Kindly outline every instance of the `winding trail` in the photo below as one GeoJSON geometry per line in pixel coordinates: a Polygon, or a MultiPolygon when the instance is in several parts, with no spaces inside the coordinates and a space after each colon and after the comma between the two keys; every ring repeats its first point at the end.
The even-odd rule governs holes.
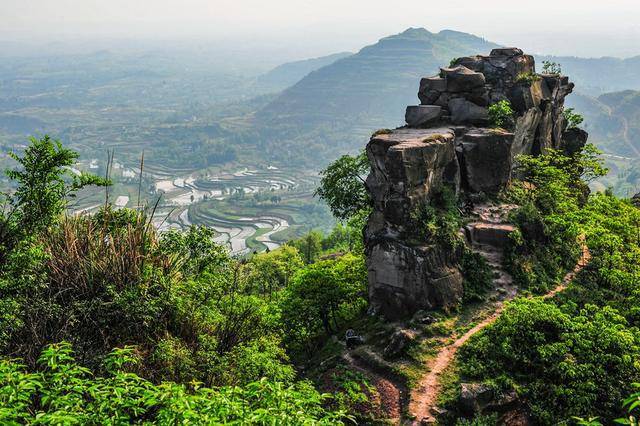
{"type": "MultiPolygon", "coordinates": [[[[505,306],[505,302],[514,299],[515,293],[500,302],[494,312],[454,341],[440,350],[434,359],[430,360],[428,367],[429,371],[411,392],[409,402],[408,411],[415,420],[409,423],[415,425],[431,422],[434,414],[433,410],[436,406],[437,398],[441,389],[440,378],[443,371],[450,365],[456,354],[458,349],[474,335],[493,323],[499,318],[505,306]]],[[[544,299],[550,298],[563,291],[574,278],[576,274],[586,266],[591,258],[588,248],[583,241],[581,257],[573,271],[566,274],[561,283],[542,297],[544,299]]]]}

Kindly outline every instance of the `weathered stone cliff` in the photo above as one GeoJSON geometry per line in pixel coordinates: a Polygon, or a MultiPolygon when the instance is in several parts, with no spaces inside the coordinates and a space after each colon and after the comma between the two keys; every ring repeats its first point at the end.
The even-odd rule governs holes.
{"type": "Polygon", "coordinates": [[[369,279],[370,302],[373,309],[389,318],[398,318],[422,309],[456,306],[463,294],[463,279],[458,265],[459,253],[444,248],[432,241],[418,241],[411,214],[447,185],[458,194],[495,194],[507,185],[513,175],[514,159],[519,154],[538,154],[549,148],[575,151],[586,142],[586,133],[576,129],[568,130],[563,114],[564,100],[574,87],[564,75],[535,74],[534,58],[515,48],[494,49],[489,56],[460,57],[448,68],[442,68],[438,76],[423,78],[420,83],[418,96],[422,104],[406,107],[406,127],[374,134],[366,148],[372,170],[366,182],[375,204],[365,232],[369,279]],[[513,124],[508,130],[489,127],[489,106],[503,100],[509,101],[515,111],[513,124]]]}

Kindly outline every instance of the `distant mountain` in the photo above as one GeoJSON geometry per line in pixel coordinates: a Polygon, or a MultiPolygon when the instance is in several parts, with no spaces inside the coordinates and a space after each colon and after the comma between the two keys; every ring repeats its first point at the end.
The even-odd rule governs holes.
{"type": "Polygon", "coordinates": [[[635,158],[640,158],[640,91],[627,90],[623,91],[603,94],[596,98],[574,93],[569,99],[568,105],[574,108],[585,117],[585,128],[590,132],[590,140],[609,153],[616,155],[635,158]]]}
{"type": "Polygon", "coordinates": [[[542,61],[547,60],[561,64],[563,73],[570,76],[580,92],[595,96],[608,92],[614,92],[626,90],[640,90],[640,75],[637,71],[640,67],[640,56],[624,59],[607,57],[599,58],[560,57],[546,56],[537,56],[536,60],[539,70],[542,66],[542,61]]]}
{"type": "Polygon", "coordinates": [[[357,53],[312,72],[296,84],[285,91],[271,103],[256,113],[256,119],[263,127],[291,129],[291,133],[327,125],[332,131],[344,127],[352,131],[357,128],[370,130],[375,128],[394,126],[403,123],[403,113],[406,105],[417,103],[418,84],[420,77],[435,74],[441,66],[448,64],[453,58],[478,53],[487,53],[498,45],[469,34],[447,30],[434,34],[422,28],[411,28],[400,34],[384,38],[375,44],[364,48],[357,53]]]}
{"type": "Polygon", "coordinates": [[[351,52],[342,52],[326,56],[286,63],[281,65],[258,77],[257,84],[261,86],[263,91],[268,91],[279,92],[295,84],[311,72],[333,63],[340,59],[353,55],[351,52]]]}

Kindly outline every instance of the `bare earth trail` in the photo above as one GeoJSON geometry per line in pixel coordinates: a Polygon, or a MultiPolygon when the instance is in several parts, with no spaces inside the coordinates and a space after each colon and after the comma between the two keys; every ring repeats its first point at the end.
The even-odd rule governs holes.
{"type": "MultiPolygon", "coordinates": [[[[504,302],[514,299],[515,293],[499,303],[495,311],[488,317],[483,320],[454,341],[440,350],[436,357],[430,361],[428,367],[429,371],[412,391],[410,395],[408,411],[415,420],[411,424],[420,425],[423,419],[433,418],[433,410],[436,406],[437,398],[441,389],[440,378],[442,373],[452,362],[459,348],[467,342],[471,337],[496,321],[504,310],[504,302]]],[[[554,296],[565,289],[579,271],[587,265],[590,259],[590,253],[584,244],[582,255],[573,271],[567,273],[560,284],[542,297],[546,299],[554,296]]]]}

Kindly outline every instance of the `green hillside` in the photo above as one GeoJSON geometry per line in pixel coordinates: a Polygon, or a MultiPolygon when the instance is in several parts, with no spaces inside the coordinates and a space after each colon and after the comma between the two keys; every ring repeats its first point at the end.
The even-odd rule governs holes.
{"type": "Polygon", "coordinates": [[[411,28],[402,33],[381,39],[378,43],[365,47],[357,53],[311,73],[257,113],[259,124],[287,128],[291,126],[307,128],[328,124],[355,127],[386,127],[401,124],[402,118],[400,113],[408,103],[417,103],[417,82],[420,77],[437,72],[438,68],[455,57],[489,51],[497,45],[472,35],[448,30],[432,33],[422,28],[411,28]]]}
{"type": "Polygon", "coordinates": [[[611,154],[628,157],[640,157],[640,92],[628,90],[629,91],[607,93],[595,98],[583,95],[576,95],[571,102],[573,107],[585,116],[588,130],[593,141],[598,143],[601,147],[611,154]]]}
{"type": "Polygon", "coordinates": [[[585,117],[585,127],[590,135],[590,140],[605,152],[608,166],[611,170],[610,175],[600,182],[604,186],[612,186],[619,195],[631,196],[640,190],[640,91],[627,90],[627,91],[607,93],[596,98],[580,94],[573,95],[568,103],[585,117]]]}

